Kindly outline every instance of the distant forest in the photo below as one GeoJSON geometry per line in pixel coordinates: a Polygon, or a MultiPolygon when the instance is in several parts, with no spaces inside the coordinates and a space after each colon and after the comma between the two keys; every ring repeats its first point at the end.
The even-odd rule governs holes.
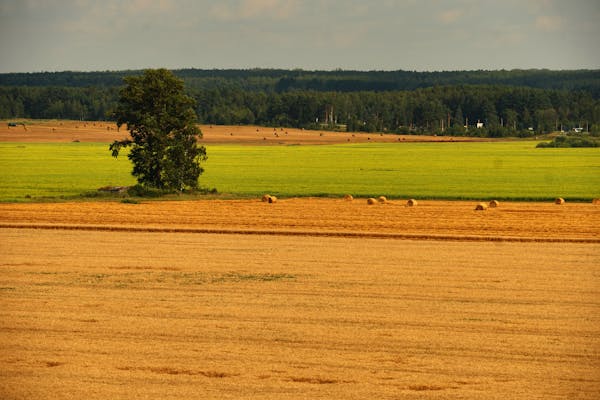
{"type": "MultiPolygon", "coordinates": [[[[430,133],[495,137],[512,136],[530,136],[562,129],[569,130],[578,127],[595,132],[600,132],[600,70],[553,71],[541,70],[423,72],[405,71],[316,71],[261,69],[239,70],[212,70],[185,69],[172,71],[184,80],[188,94],[197,100],[197,112],[200,124],[251,124],[356,131],[402,133],[430,133]]],[[[110,118],[125,76],[141,74],[141,70],[108,72],[53,72],[0,74],[0,119],[16,118],[105,120],[110,118]]]]}

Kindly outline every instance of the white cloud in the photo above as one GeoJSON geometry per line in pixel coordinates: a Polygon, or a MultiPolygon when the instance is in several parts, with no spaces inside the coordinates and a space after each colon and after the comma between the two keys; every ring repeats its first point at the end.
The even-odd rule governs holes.
{"type": "Polygon", "coordinates": [[[170,20],[166,17],[176,11],[174,0],[135,0],[128,2],[124,2],[117,0],[108,0],[101,2],[90,0],[75,0],[73,5],[78,9],[76,18],[67,18],[63,17],[56,20],[54,24],[62,31],[71,34],[85,34],[108,38],[128,31],[133,27],[138,27],[149,21],[157,27],[161,27],[161,22],[170,20]]]}
{"type": "Polygon", "coordinates": [[[232,21],[257,19],[286,20],[292,17],[296,12],[299,7],[299,1],[295,0],[241,0],[232,5],[221,3],[215,4],[211,9],[211,15],[217,19],[223,21],[232,21]]]}
{"type": "Polygon", "coordinates": [[[447,24],[455,22],[460,18],[463,16],[463,11],[458,9],[451,9],[453,10],[449,10],[439,13],[437,16],[437,20],[443,23],[447,24]]]}
{"type": "Polygon", "coordinates": [[[563,20],[560,16],[540,15],[535,20],[535,27],[539,30],[546,32],[550,32],[557,31],[561,30],[563,26],[563,20]]]}

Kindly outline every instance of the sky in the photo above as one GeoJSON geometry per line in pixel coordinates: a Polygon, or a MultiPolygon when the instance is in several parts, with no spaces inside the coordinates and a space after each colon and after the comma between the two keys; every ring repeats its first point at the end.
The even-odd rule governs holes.
{"type": "Polygon", "coordinates": [[[244,69],[257,68],[276,68],[314,70],[414,70],[419,71],[525,69],[535,68],[560,69],[600,69],[600,0],[322,0],[66,0],[0,0],[0,72],[96,71],[154,68],[244,69]]]}

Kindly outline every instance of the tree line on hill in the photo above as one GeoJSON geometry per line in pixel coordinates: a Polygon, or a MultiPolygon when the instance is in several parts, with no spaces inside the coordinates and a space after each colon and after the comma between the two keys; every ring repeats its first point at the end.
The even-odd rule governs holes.
{"type": "MultiPolygon", "coordinates": [[[[279,92],[294,90],[332,91],[343,92],[370,91],[402,91],[436,86],[479,85],[525,86],[534,88],[583,91],[591,93],[594,98],[600,98],[600,70],[576,70],[564,71],[542,70],[452,71],[428,72],[406,71],[353,71],[349,70],[317,71],[274,69],[231,69],[223,70],[181,69],[172,71],[178,77],[184,80],[186,87],[196,89],[230,88],[250,91],[279,92]]],[[[9,73],[0,74],[0,87],[14,86],[55,87],[106,87],[123,86],[123,77],[138,75],[143,71],[128,70],[126,71],[82,72],[65,71],[61,72],[9,73]]]]}
{"type": "MultiPolygon", "coordinates": [[[[191,70],[174,71],[175,75],[184,80],[187,94],[197,101],[198,122],[209,124],[252,124],[355,131],[402,133],[430,133],[495,137],[512,136],[532,136],[536,134],[579,127],[596,132],[600,130],[600,71],[555,71],[537,70],[515,71],[466,71],[448,72],[370,71],[232,70],[191,70]]],[[[0,118],[50,118],[101,120],[114,118],[110,114],[116,107],[123,77],[138,74],[139,70],[116,72],[68,72],[25,74],[0,74],[0,118]]]]}

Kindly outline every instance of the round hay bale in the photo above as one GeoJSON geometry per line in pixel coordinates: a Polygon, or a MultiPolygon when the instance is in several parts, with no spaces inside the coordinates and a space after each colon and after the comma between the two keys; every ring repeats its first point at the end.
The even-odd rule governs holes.
{"type": "Polygon", "coordinates": [[[407,206],[412,207],[417,206],[418,203],[417,202],[415,199],[409,199],[407,202],[407,206]]]}
{"type": "Polygon", "coordinates": [[[368,198],[367,200],[367,204],[369,205],[373,205],[377,203],[377,200],[374,198],[368,198]]]}
{"type": "Polygon", "coordinates": [[[487,209],[487,205],[483,203],[479,203],[475,208],[475,210],[482,211],[487,209]]]}
{"type": "Polygon", "coordinates": [[[349,201],[353,201],[353,196],[349,194],[345,194],[347,195],[344,195],[344,200],[349,201]]]}
{"type": "Polygon", "coordinates": [[[268,203],[276,203],[277,201],[277,197],[275,196],[269,196],[268,201],[268,203]]]}
{"type": "Polygon", "coordinates": [[[377,200],[379,200],[377,201],[383,204],[387,203],[387,198],[384,196],[379,196],[377,200]]]}
{"type": "Polygon", "coordinates": [[[560,205],[565,204],[565,200],[562,198],[556,198],[554,203],[557,205],[560,205]]]}
{"type": "Polygon", "coordinates": [[[262,202],[269,202],[269,198],[272,197],[268,194],[266,194],[262,196],[262,202]]]}
{"type": "Polygon", "coordinates": [[[491,208],[495,208],[499,206],[499,202],[496,200],[492,200],[491,202],[490,200],[489,207],[491,208]]]}
{"type": "Polygon", "coordinates": [[[600,205],[600,198],[597,198],[592,200],[592,204],[596,205],[600,205]]]}

